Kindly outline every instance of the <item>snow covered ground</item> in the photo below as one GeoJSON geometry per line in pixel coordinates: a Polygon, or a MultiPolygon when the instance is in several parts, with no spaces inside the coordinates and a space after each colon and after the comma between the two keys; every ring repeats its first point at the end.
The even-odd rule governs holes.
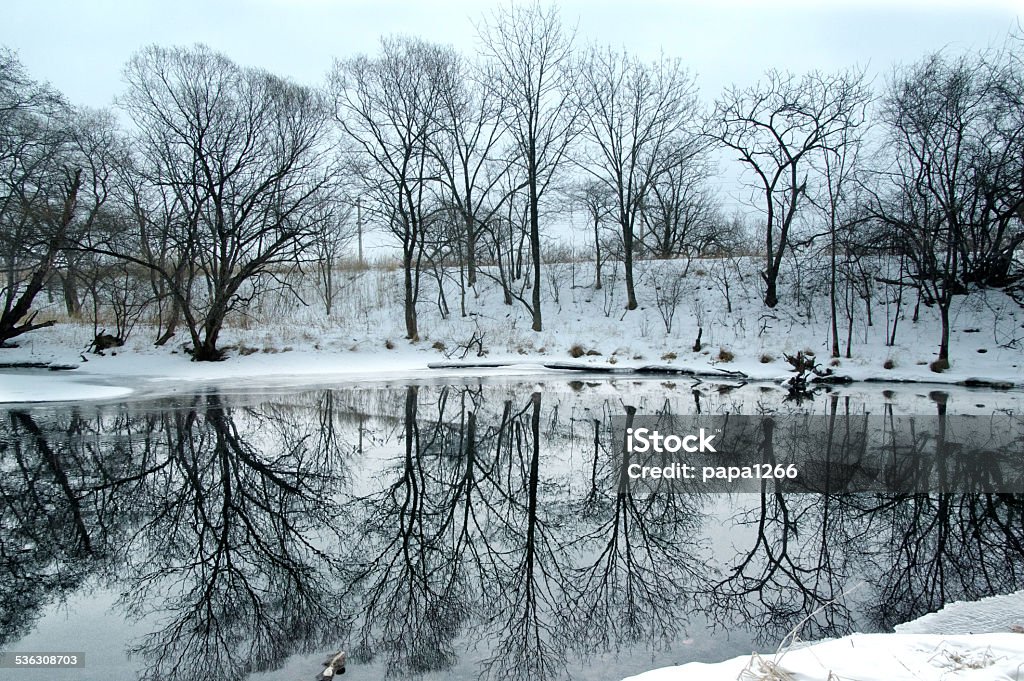
{"type": "MultiPolygon", "coordinates": [[[[783,354],[814,352],[820,365],[852,379],[955,383],[972,379],[1024,386],[1024,309],[1001,292],[979,292],[956,298],[952,312],[952,368],[940,374],[929,369],[938,352],[939,328],[936,308],[920,305],[918,322],[912,320],[915,296],[908,290],[897,307],[898,291],[878,284],[870,295],[872,324],[867,323],[867,297],[851,299],[852,332],[842,305],[840,329],[844,358],[830,360],[828,301],[820,278],[792,269],[781,290],[781,304],[773,310],[762,305],[754,260],[641,261],[637,263],[639,309],[625,312],[621,266],[608,263],[602,289],[594,290],[592,263],[571,262],[546,265],[543,296],[544,332],[532,332],[527,312],[520,303],[504,306],[499,285],[486,277],[466,297],[466,317],[461,316],[458,288],[450,282],[445,286],[450,315],[440,314],[436,284],[425,278],[419,309],[421,339],[414,344],[404,338],[399,270],[387,267],[341,273],[331,316],[326,315],[315,290],[299,287],[305,306],[292,295],[265,296],[247,314],[230,317],[220,345],[230,348],[227,362],[194,364],[183,350],[187,337],[183,329],[166,347],[154,347],[155,328],[139,323],[124,347],[100,357],[86,352],[94,330],[91,322],[69,320],[19,338],[20,347],[0,350],[0,365],[34,362],[76,366],[73,371],[12,375],[0,368],[0,401],[107,398],[170,383],[229,382],[244,379],[308,383],[323,380],[372,380],[437,375],[427,364],[460,360],[517,363],[521,367],[493,371],[522,374],[538,371],[542,363],[567,362],[620,369],[654,364],[709,372],[738,370],[753,380],[781,381],[791,374],[783,354]],[[464,348],[474,333],[481,337],[486,357],[464,348]],[[666,296],[665,287],[679,280],[678,296],[666,296]],[[699,326],[703,331],[700,350],[693,350],[699,326]],[[886,344],[896,324],[896,343],[886,344]],[[851,358],[844,357],[849,336],[851,358]]],[[[58,304],[42,311],[60,318],[58,304]]]]}
{"type": "Polygon", "coordinates": [[[828,681],[854,679],[861,681],[910,681],[951,680],[1020,681],[1024,677],[1024,591],[970,603],[952,603],[943,609],[896,628],[896,634],[858,634],[808,645],[798,644],[773,654],[743,656],[715,664],[692,663],[659,669],[631,677],[627,681],[828,681]]]}

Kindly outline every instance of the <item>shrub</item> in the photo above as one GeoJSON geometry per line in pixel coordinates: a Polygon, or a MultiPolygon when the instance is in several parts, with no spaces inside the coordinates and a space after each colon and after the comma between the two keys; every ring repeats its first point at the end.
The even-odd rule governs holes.
{"type": "Polygon", "coordinates": [[[771,363],[774,359],[774,357],[767,353],[763,353],[759,358],[759,362],[763,364],[771,363]]]}
{"type": "Polygon", "coordinates": [[[586,352],[582,346],[578,344],[574,344],[569,350],[570,357],[577,358],[582,357],[586,352]]]}
{"type": "Polygon", "coordinates": [[[664,361],[672,361],[677,359],[677,353],[669,351],[662,355],[661,358],[664,361]]]}
{"type": "Polygon", "coordinates": [[[730,362],[734,360],[735,356],[732,352],[725,348],[720,348],[717,357],[718,360],[722,362],[730,362]]]}
{"type": "Polygon", "coordinates": [[[887,358],[883,365],[883,369],[889,370],[894,369],[896,365],[894,360],[891,358],[887,358]]]}

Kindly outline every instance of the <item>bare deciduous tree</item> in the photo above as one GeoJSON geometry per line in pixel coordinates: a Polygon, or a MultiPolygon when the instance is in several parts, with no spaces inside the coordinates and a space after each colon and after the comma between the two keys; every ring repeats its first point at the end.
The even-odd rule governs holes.
{"type": "Polygon", "coordinates": [[[632,310],[637,308],[633,270],[633,260],[637,226],[641,224],[646,198],[659,175],[675,165],[685,163],[700,150],[697,137],[689,128],[697,113],[694,81],[678,60],[662,59],[647,65],[623,52],[595,49],[586,58],[581,74],[579,92],[586,146],[583,153],[583,167],[615,196],[614,216],[622,235],[627,301],[626,308],[632,310]]]}
{"type": "Polygon", "coordinates": [[[152,248],[139,249],[137,241],[100,237],[93,249],[144,266],[157,275],[177,301],[193,342],[193,360],[208,361],[224,358],[217,344],[227,314],[256,298],[272,284],[285,285],[280,273],[298,264],[313,235],[323,230],[324,202],[333,200],[334,167],[324,161],[328,111],[322,94],[259,70],[240,67],[202,45],[191,48],[145,48],[133,57],[124,70],[128,88],[120,103],[136,124],[137,170],[162,202],[153,209],[170,213],[157,225],[170,233],[139,232],[138,239],[160,241],[162,258],[149,258],[152,248]]]}
{"type": "Polygon", "coordinates": [[[331,87],[335,102],[335,116],[342,129],[355,146],[352,165],[361,181],[363,190],[373,202],[371,211],[401,243],[404,280],[404,305],[406,334],[411,341],[419,338],[416,309],[419,293],[427,223],[435,206],[429,184],[441,179],[429,143],[430,137],[440,131],[439,116],[443,90],[450,82],[455,56],[451,50],[410,38],[382,39],[380,56],[373,58],[364,56],[336,63],[331,74],[331,87]]]}
{"type": "Polygon", "coordinates": [[[965,56],[952,59],[937,53],[914,65],[896,72],[883,102],[882,119],[885,129],[885,157],[892,161],[880,171],[871,201],[873,213],[886,227],[912,265],[906,281],[896,282],[917,288],[926,304],[938,306],[941,328],[937,371],[949,366],[949,314],[954,296],[967,293],[969,285],[1006,284],[1014,249],[1024,238],[1016,212],[1022,204],[1019,183],[1020,142],[1001,149],[998,140],[1006,131],[994,121],[1012,121],[998,110],[1003,104],[994,97],[997,89],[983,61],[965,56]]]}
{"type": "Polygon", "coordinates": [[[812,72],[800,77],[772,70],[767,73],[765,81],[746,89],[731,87],[716,103],[712,117],[710,134],[727,148],[738,153],[738,158],[755,176],[755,186],[765,213],[764,233],[765,261],[762,277],[765,284],[764,304],[774,308],[778,304],[777,282],[784,255],[790,244],[790,234],[794,221],[806,199],[811,157],[834,144],[837,135],[849,125],[852,111],[865,98],[861,74],[854,72],[827,74],[812,72]]]}
{"type": "Polygon", "coordinates": [[[36,296],[43,290],[65,246],[76,212],[78,192],[82,183],[80,170],[72,165],[69,158],[71,109],[58,93],[29,79],[14,53],[0,49],[0,256],[3,260],[4,278],[0,294],[3,306],[0,312],[0,345],[27,332],[52,325],[54,320],[34,322],[38,312],[32,310],[36,296]]]}
{"type": "Polygon", "coordinates": [[[558,171],[566,162],[570,145],[578,133],[579,108],[571,94],[575,77],[572,70],[572,36],[564,33],[556,7],[528,4],[505,7],[478,27],[485,57],[491,64],[490,86],[505,103],[504,120],[510,134],[513,153],[527,189],[529,238],[533,272],[531,301],[528,306],[533,320],[533,331],[542,331],[541,284],[540,204],[558,171]]]}
{"type": "Polygon", "coordinates": [[[691,149],[677,150],[671,147],[666,153],[677,156],[675,160],[663,162],[663,169],[652,182],[643,215],[645,231],[641,238],[646,250],[655,257],[665,259],[683,256],[691,259],[709,249],[726,245],[729,231],[723,223],[718,206],[707,183],[711,170],[706,159],[693,156],[691,149]]]}

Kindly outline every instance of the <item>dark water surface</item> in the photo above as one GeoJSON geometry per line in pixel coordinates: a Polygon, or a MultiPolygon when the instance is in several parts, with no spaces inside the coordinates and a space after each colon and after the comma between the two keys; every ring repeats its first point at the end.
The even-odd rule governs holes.
{"type": "Polygon", "coordinates": [[[539,383],[498,380],[257,390],[216,390],[120,403],[10,407],[0,412],[0,650],[86,652],[85,670],[0,670],[0,679],[232,680],[313,678],[324,652],[347,649],[349,679],[616,679],[668,664],[724,659],[756,649],[773,651],[789,631],[807,640],[859,631],[883,631],[950,602],[1012,591],[1024,587],[1024,498],[1020,495],[639,494],[620,494],[611,420],[634,405],[640,413],[1021,414],[1024,394],[913,387],[853,387],[794,404],[773,386],[589,378],[573,381],[545,376],[539,383]]]}

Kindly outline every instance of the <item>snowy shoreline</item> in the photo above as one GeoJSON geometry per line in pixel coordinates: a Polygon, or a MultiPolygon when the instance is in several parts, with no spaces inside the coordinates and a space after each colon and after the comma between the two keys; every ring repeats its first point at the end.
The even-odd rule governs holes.
{"type": "Polygon", "coordinates": [[[749,681],[857,679],[861,681],[921,681],[945,679],[999,681],[1016,681],[1024,677],[1024,591],[987,598],[978,601],[950,603],[941,610],[896,627],[894,633],[858,634],[812,643],[801,642],[772,654],[754,654],[712,664],[692,663],[658,669],[629,677],[627,681],[749,681]]]}
{"type": "MultiPolygon", "coordinates": [[[[793,375],[779,366],[754,363],[729,363],[728,368],[711,364],[622,362],[615,365],[600,361],[570,361],[542,356],[527,358],[516,356],[478,361],[437,361],[437,354],[411,347],[406,350],[344,353],[309,350],[231,358],[219,363],[195,363],[186,356],[168,351],[88,357],[87,362],[55,349],[43,360],[40,353],[18,348],[0,350],[0,403],[63,401],[118,398],[155,389],[161,392],[176,382],[174,392],[193,389],[199,385],[242,381],[283,383],[297,387],[311,383],[444,379],[483,376],[547,376],[606,375],[610,378],[635,377],[658,377],[770,383],[780,385],[793,375]]],[[[941,374],[906,369],[881,375],[856,367],[838,369],[833,377],[837,383],[913,384],[1013,390],[1024,388],[1023,381],[995,377],[995,367],[989,375],[952,370],[941,374]]]]}
{"type": "MultiPolygon", "coordinates": [[[[683,295],[692,315],[681,309],[670,325],[657,305],[619,313],[613,290],[574,286],[546,304],[545,330],[534,332],[523,306],[503,304],[500,288],[485,280],[466,300],[466,315],[443,315],[424,303],[418,342],[404,339],[397,273],[380,268],[347,273],[332,314],[289,298],[269,296],[246,316],[230,318],[220,341],[227,358],[219,362],[192,362],[183,329],[164,347],[152,345],[162,331],[147,320],[136,325],[123,345],[98,355],[88,351],[98,329],[84,320],[63,318],[56,302],[43,312],[58,323],[17,338],[18,347],[0,349],[0,402],[107,399],[180,383],[180,390],[200,382],[287,381],[300,386],[308,382],[428,379],[468,376],[603,373],[612,377],[643,374],[781,384],[795,374],[787,356],[811,357],[817,369],[845,382],[910,383],[1003,389],[1024,389],[1024,363],[1019,347],[1024,341],[1024,316],[1018,303],[1001,292],[980,292],[957,299],[952,311],[950,368],[934,372],[939,327],[935,309],[922,306],[917,322],[906,309],[895,310],[882,291],[875,300],[877,323],[859,318],[842,345],[842,357],[831,358],[829,317],[820,310],[821,298],[807,300],[802,309],[764,307],[753,284],[757,262],[744,259],[742,267],[751,271],[733,283],[727,305],[711,274],[722,262],[696,260],[683,295]]],[[[685,272],[681,261],[643,261],[636,263],[647,282],[685,272]]],[[[584,268],[586,263],[547,264],[553,275],[568,268],[584,268]]]]}

